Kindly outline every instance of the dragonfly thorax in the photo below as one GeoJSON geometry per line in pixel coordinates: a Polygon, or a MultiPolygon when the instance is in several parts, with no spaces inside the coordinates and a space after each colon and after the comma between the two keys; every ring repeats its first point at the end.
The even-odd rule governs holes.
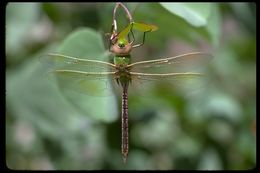
{"type": "Polygon", "coordinates": [[[128,86],[131,81],[131,76],[129,71],[125,68],[120,68],[116,73],[116,80],[118,84],[120,84],[124,89],[124,87],[128,87],[128,86]]]}
{"type": "Polygon", "coordinates": [[[116,79],[118,84],[121,84],[122,87],[127,87],[130,81],[131,81],[131,77],[130,70],[128,66],[130,64],[131,60],[131,56],[129,55],[118,55],[114,57],[114,63],[116,66],[116,74],[115,72],[116,79]]]}

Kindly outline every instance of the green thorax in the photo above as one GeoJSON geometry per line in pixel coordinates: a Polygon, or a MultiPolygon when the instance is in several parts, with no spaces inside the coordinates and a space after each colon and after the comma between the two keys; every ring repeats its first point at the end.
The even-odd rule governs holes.
{"type": "Polygon", "coordinates": [[[130,64],[131,62],[131,56],[129,55],[116,55],[114,58],[114,63],[117,67],[118,66],[124,67],[130,64]]]}
{"type": "Polygon", "coordinates": [[[118,69],[116,76],[117,74],[117,80],[118,84],[120,83],[123,88],[127,88],[129,84],[131,81],[131,76],[129,72],[129,70],[126,66],[130,64],[131,57],[130,59],[131,56],[129,55],[118,55],[114,57],[114,63],[117,67],[117,71],[118,69]]]}

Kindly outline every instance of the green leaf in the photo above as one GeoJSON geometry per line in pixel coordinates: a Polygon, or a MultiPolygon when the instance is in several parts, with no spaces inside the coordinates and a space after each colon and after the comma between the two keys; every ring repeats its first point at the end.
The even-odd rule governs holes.
{"type": "MultiPolygon", "coordinates": [[[[30,33],[31,28],[36,24],[39,10],[39,4],[33,3],[8,3],[6,10],[6,52],[11,55],[13,56],[14,52],[19,52],[24,51],[24,42],[26,42],[30,33]]],[[[21,58],[21,56],[16,56],[15,59],[21,58]]]]}
{"type": "Polygon", "coordinates": [[[205,150],[205,152],[203,153],[199,162],[198,168],[196,169],[201,170],[222,170],[223,168],[222,162],[220,157],[216,151],[215,149],[210,149],[212,148],[205,150]]]}
{"type": "Polygon", "coordinates": [[[137,22],[139,23],[135,22],[134,21],[133,28],[144,32],[150,31],[153,32],[151,31],[155,31],[159,28],[157,26],[143,23],[137,22]]]}
{"type": "Polygon", "coordinates": [[[160,3],[163,7],[172,13],[182,18],[192,25],[197,27],[201,26],[205,26],[207,23],[208,18],[210,14],[210,4],[208,3],[160,3]]]}
{"type": "Polygon", "coordinates": [[[193,26],[202,29],[201,35],[204,32],[214,45],[217,46],[219,41],[220,29],[220,22],[221,18],[220,17],[220,13],[218,9],[218,5],[216,4],[202,3],[161,3],[162,6],[172,13],[180,17],[193,26]]]}
{"type": "Polygon", "coordinates": [[[118,34],[118,38],[125,38],[130,31],[131,31],[131,28],[144,32],[148,32],[151,31],[149,32],[155,31],[159,28],[158,27],[154,25],[151,25],[143,23],[131,22],[133,23],[131,23],[123,30],[118,34]]]}
{"type": "Polygon", "coordinates": [[[206,26],[206,30],[207,30],[211,38],[212,43],[216,46],[218,45],[220,37],[220,32],[221,18],[219,10],[217,5],[213,5],[211,9],[211,13],[208,19],[208,22],[206,26]]]}
{"type": "Polygon", "coordinates": [[[105,52],[105,48],[103,42],[102,43],[102,38],[100,34],[93,30],[88,28],[80,28],[68,35],[58,48],[58,53],[85,59],[91,59],[102,60],[107,61],[108,60],[106,56],[104,56],[105,52]]]}
{"type": "Polygon", "coordinates": [[[8,114],[13,116],[15,119],[24,120],[29,123],[34,127],[36,131],[40,132],[45,136],[52,137],[56,138],[57,137],[61,138],[61,134],[70,132],[81,131],[81,127],[79,125],[80,121],[84,122],[85,120],[87,123],[87,118],[82,115],[84,115],[72,107],[62,96],[55,85],[51,84],[50,81],[45,78],[44,67],[38,60],[39,54],[33,57],[35,58],[30,58],[22,64],[19,68],[15,68],[11,70],[8,70],[6,75],[7,81],[6,89],[7,105],[7,110],[8,114]]]}

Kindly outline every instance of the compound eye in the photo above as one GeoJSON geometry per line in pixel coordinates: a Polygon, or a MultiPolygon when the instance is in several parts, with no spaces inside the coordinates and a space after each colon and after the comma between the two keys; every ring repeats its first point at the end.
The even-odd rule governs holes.
{"type": "Polygon", "coordinates": [[[121,43],[118,43],[118,46],[121,48],[125,47],[125,45],[121,43]]]}

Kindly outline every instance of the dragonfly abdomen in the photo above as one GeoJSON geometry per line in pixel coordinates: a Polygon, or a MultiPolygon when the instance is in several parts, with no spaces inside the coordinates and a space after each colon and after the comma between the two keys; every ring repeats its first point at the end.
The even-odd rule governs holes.
{"type": "Polygon", "coordinates": [[[122,147],[121,145],[122,150],[123,160],[125,164],[128,154],[128,148],[129,150],[128,145],[128,94],[127,90],[128,92],[128,87],[126,86],[123,87],[122,98],[122,118],[121,116],[122,124],[121,122],[122,126],[122,147]]]}

